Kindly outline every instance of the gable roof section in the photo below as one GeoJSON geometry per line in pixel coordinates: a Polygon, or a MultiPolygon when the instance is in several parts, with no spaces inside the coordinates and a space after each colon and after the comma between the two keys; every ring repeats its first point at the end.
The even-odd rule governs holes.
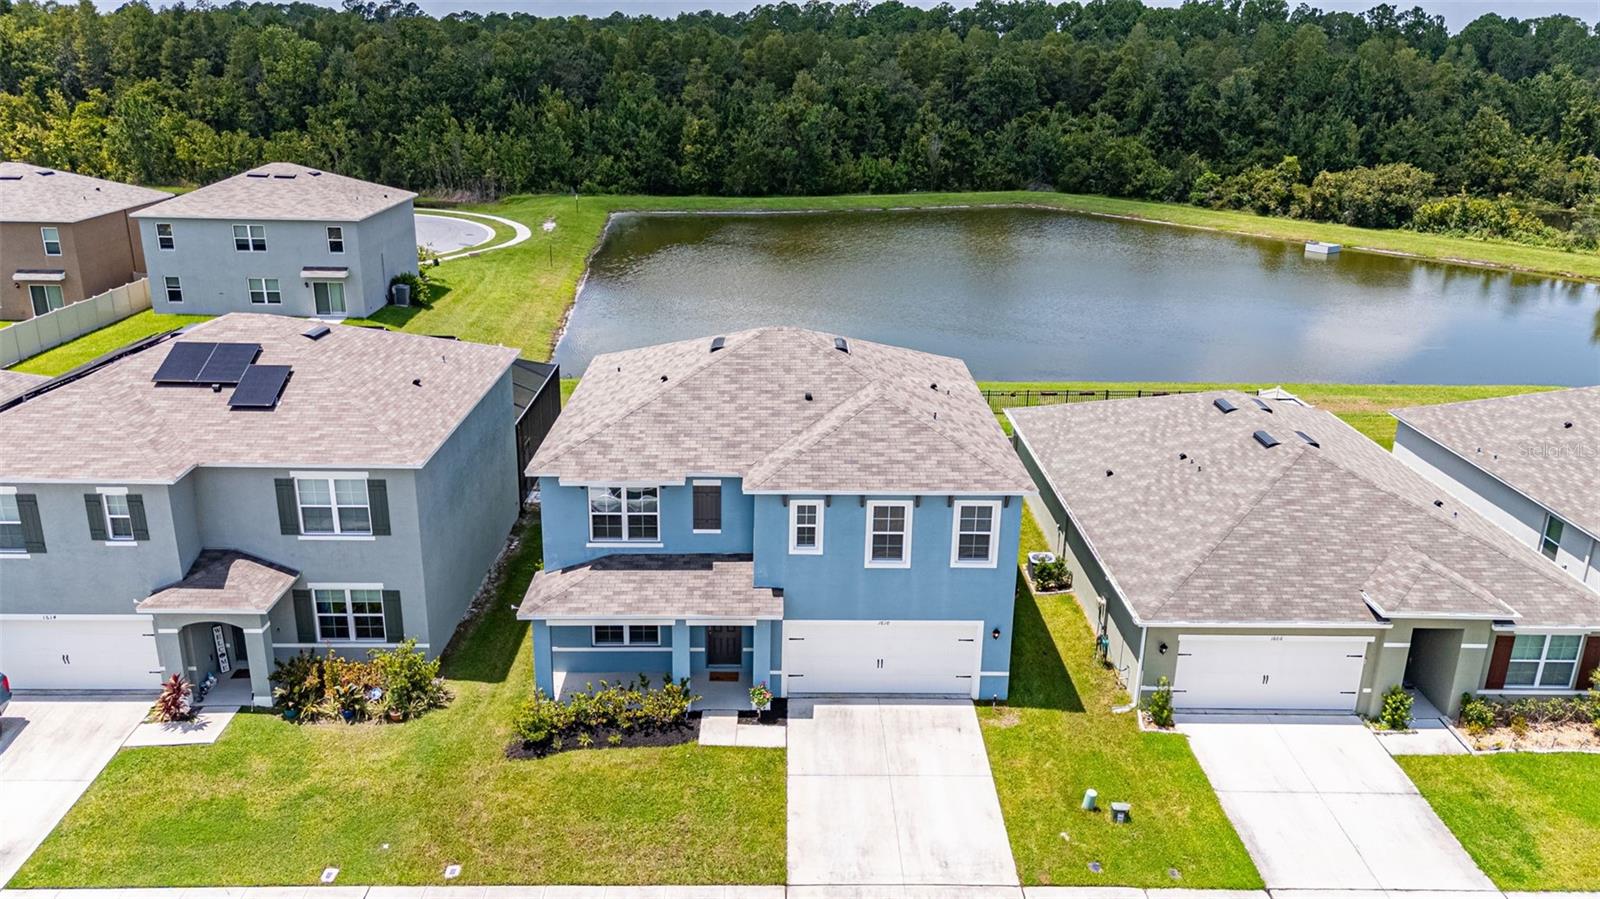
{"type": "Polygon", "coordinates": [[[49,378],[45,376],[0,369],[0,404],[1,404],[47,382],[49,378]]]}
{"type": "Polygon", "coordinates": [[[1600,600],[1524,547],[1330,414],[1288,402],[1268,402],[1274,412],[1261,411],[1244,393],[1210,393],[1008,410],[1014,426],[1138,617],[1146,624],[1247,624],[1371,626],[1382,622],[1366,596],[1397,617],[1451,615],[1514,621],[1520,626],[1592,626],[1600,623],[1600,600]],[[1252,436],[1263,429],[1281,442],[1267,449],[1252,436]],[[1226,396],[1238,409],[1225,415],[1211,403],[1226,396]],[[1316,448],[1295,435],[1302,430],[1321,444],[1316,448]]]}
{"type": "Polygon", "coordinates": [[[172,195],[166,192],[24,163],[0,161],[0,222],[11,223],[69,224],[169,199],[172,195]]]}
{"type": "Polygon", "coordinates": [[[739,475],[751,492],[918,493],[1026,494],[1034,489],[962,361],[867,341],[849,340],[849,353],[836,350],[833,335],[799,328],[771,327],[727,334],[723,348],[712,353],[710,337],[600,355],[592,363],[526,473],[580,483],[651,481],[676,484],[693,475],[739,475]]]}
{"type": "Polygon", "coordinates": [[[201,323],[173,338],[121,358],[0,412],[0,483],[26,481],[174,482],[194,466],[421,467],[506,372],[517,355],[512,349],[336,324],[316,341],[302,333],[320,323],[286,316],[235,313],[201,323]],[[216,393],[204,386],[154,384],[152,377],[175,345],[193,341],[259,343],[262,348],[257,364],[289,365],[293,371],[278,403],[270,412],[229,408],[230,388],[216,393]]]}
{"type": "Polygon", "coordinates": [[[133,217],[156,219],[235,219],[243,222],[285,220],[357,222],[416,197],[412,192],[289,163],[269,163],[139,211],[133,217]]]}
{"type": "Polygon", "coordinates": [[[1587,533],[1600,539],[1600,386],[1595,386],[1395,410],[1394,417],[1587,533]]]}

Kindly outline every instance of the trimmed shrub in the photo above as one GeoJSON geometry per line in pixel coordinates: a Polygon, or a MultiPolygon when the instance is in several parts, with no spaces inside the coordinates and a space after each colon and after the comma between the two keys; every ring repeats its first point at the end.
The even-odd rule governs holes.
{"type": "Polygon", "coordinates": [[[1382,707],[1377,721],[1381,727],[1394,731],[1402,731],[1410,729],[1414,702],[1414,698],[1398,684],[1390,687],[1384,695],[1382,707]]]}
{"type": "Polygon", "coordinates": [[[564,701],[556,701],[540,690],[521,706],[512,720],[513,731],[522,749],[538,754],[560,751],[567,746],[590,748],[603,739],[606,746],[618,746],[631,735],[649,735],[687,727],[690,704],[697,698],[689,692],[687,680],[651,688],[649,679],[642,675],[635,682],[586,684],[584,691],[572,694],[564,701]]]}
{"type": "Polygon", "coordinates": [[[1163,728],[1170,728],[1174,725],[1171,683],[1166,677],[1161,677],[1158,682],[1157,688],[1148,698],[1145,703],[1145,710],[1154,725],[1163,728]]]}
{"type": "Polygon", "coordinates": [[[1032,573],[1035,586],[1042,592],[1053,592],[1071,589],[1073,581],[1072,572],[1063,560],[1059,559],[1051,562],[1044,562],[1036,564],[1032,567],[1032,573]]]}
{"type": "Polygon", "coordinates": [[[396,721],[408,720],[447,703],[451,697],[438,674],[439,660],[427,660],[411,639],[391,650],[369,650],[369,661],[347,659],[330,651],[327,655],[301,654],[279,661],[272,675],[274,707],[287,719],[302,724],[337,718],[352,722],[380,716],[396,721]]]}

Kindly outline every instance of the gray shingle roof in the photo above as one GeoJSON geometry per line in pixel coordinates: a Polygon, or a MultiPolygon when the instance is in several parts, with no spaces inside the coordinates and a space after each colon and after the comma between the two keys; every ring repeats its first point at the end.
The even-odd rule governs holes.
{"type": "Polygon", "coordinates": [[[1414,613],[1456,613],[1480,617],[1497,602],[1512,607],[1518,625],[1600,626],[1600,598],[1547,564],[1539,555],[1465,507],[1328,412],[1271,400],[1272,414],[1261,410],[1243,393],[1207,393],[1009,410],[1007,414],[1138,617],[1147,623],[1300,624],[1371,625],[1378,619],[1362,595],[1365,589],[1414,613]],[[1429,560],[1409,582],[1402,564],[1412,552],[1429,560]],[[1251,436],[1264,429],[1282,442],[1266,449],[1251,436]],[[1219,396],[1230,398],[1238,410],[1224,415],[1211,404],[1219,396]],[[1296,430],[1314,437],[1320,449],[1298,438],[1296,430]]]}
{"type": "Polygon", "coordinates": [[[411,192],[289,163],[269,163],[139,211],[135,218],[272,220],[359,221],[417,196],[411,192]]]}
{"type": "Polygon", "coordinates": [[[836,350],[833,335],[798,328],[770,327],[727,334],[724,348],[710,353],[711,337],[601,355],[593,360],[556,424],[528,466],[527,473],[578,482],[637,480],[676,483],[691,475],[740,475],[747,490],[768,492],[1027,493],[1034,487],[961,360],[852,338],[848,353],[836,350]]]}
{"type": "Polygon", "coordinates": [[[161,191],[18,162],[0,162],[0,222],[17,223],[74,223],[168,199],[172,194],[161,191]]]}
{"type": "Polygon", "coordinates": [[[535,573],[517,615],[523,619],[585,618],[598,616],[739,618],[780,619],[783,613],[782,590],[755,587],[751,555],[613,554],[563,569],[535,573]]]}
{"type": "Polygon", "coordinates": [[[157,590],[136,606],[138,612],[233,612],[262,614],[270,610],[300,576],[298,571],[238,551],[207,549],[200,553],[184,578],[180,581],[157,590]]]}
{"type": "Polygon", "coordinates": [[[288,316],[234,313],[196,325],[180,336],[124,358],[0,413],[0,483],[34,481],[174,482],[194,466],[420,467],[507,371],[517,354],[513,349],[335,324],[317,341],[302,335],[314,323],[288,316]],[[192,341],[258,343],[263,347],[257,363],[290,365],[294,370],[276,408],[266,411],[229,409],[230,387],[215,393],[204,386],[159,386],[151,379],[174,345],[192,341]]]}
{"type": "Polygon", "coordinates": [[[5,402],[49,380],[46,376],[37,375],[0,369],[0,405],[5,402]]]}
{"type": "Polygon", "coordinates": [[[1401,421],[1590,534],[1600,538],[1600,386],[1402,409],[1392,413],[1401,421]]]}

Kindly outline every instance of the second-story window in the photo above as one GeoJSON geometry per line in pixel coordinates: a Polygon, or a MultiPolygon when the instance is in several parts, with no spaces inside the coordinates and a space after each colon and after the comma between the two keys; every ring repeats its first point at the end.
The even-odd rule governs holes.
{"type": "Polygon", "coordinates": [[[991,501],[976,502],[968,501],[957,501],[953,508],[952,567],[996,567],[997,537],[1000,503],[991,501]]]}
{"type": "Polygon", "coordinates": [[[363,479],[347,479],[297,478],[295,482],[301,522],[301,533],[308,535],[372,535],[372,521],[367,481],[363,479]]]}
{"type": "Polygon", "coordinates": [[[127,495],[108,493],[103,495],[104,510],[106,519],[108,539],[115,541],[131,541],[135,540],[132,515],[127,495]]]}
{"type": "Polygon", "coordinates": [[[155,227],[157,238],[157,245],[159,250],[168,251],[175,249],[175,240],[173,230],[173,226],[169,223],[157,223],[155,227]]]}
{"type": "Polygon", "coordinates": [[[279,280],[275,278],[247,278],[247,285],[250,303],[260,305],[279,305],[282,301],[279,280]]]}
{"type": "Polygon", "coordinates": [[[1553,515],[1549,515],[1541,537],[1540,548],[1542,554],[1552,561],[1557,559],[1559,549],[1564,532],[1564,522],[1553,515]]]}
{"type": "Polygon", "coordinates": [[[232,229],[236,252],[265,252],[267,248],[264,225],[256,225],[234,224],[232,229]]]}
{"type": "Polygon", "coordinates": [[[874,501],[867,504],[866,564],[870,567],[910,567],[910,558],[912,513],[913,504],[908,501],[874,501]]]}
{"type": "Polygon", "coordinates": [[[44,252],[46,256],[60,256],[62,252],[59,229],[55,227],[42,227],[41,233],[44,252]]]}
{"type": "Polygon", "coordinates": [[[642,541],[651,542],[659,540],[659,501],[658,488],[590,487],[589,493],[590,537],[592,541],[642,541]]]}
{"type": "Polygon", "coordinates": [[[790,500],[790,554],[821,554],[823,550],[822,536],[823,532],[823,502],[816,500],[790,500]]]}
{"type": "Polygon", "coordinates": [[[330,253],[337,254],[342,254],[345,248],[344,243],[344,237],[342,227],[336,226],[331,226],[326,229],[328,249],[330,253]]]}

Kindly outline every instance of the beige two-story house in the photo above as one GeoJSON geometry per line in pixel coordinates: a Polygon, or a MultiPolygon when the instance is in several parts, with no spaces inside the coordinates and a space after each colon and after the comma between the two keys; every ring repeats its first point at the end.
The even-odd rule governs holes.
{"type": "Polygon", "coordinates": [[[130,212],[170,197],[168,193],[24,163],[0,161],[0,279],[0,320],[22,320],[46,313],[135,280],[144,260],[138,228],[127,218],[130,212]]]}

